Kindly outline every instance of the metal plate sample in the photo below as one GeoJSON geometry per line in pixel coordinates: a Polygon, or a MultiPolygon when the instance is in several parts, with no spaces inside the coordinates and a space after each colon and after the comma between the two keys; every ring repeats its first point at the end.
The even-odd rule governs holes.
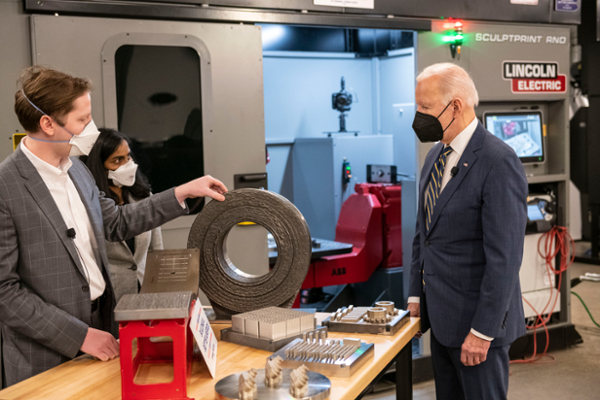
{"type": "Polygon", "coordinates": [[[199,249],[182,249],[180,250],[156,250],[148,253],[143,283],[141,287],[140,293],[153,293],[183,291],[191,291],[198,295],[198,288],[200,253],[199,249]]]}
{"type": "MultiPolygon", "coordinates": [[[[357,322],[332,321],[330,316],[321,322],[321,325],[328,327],[329,331],[334,332],[361,333],[387,335],[393,335],[397,333],[400,328],[407,324],[410,320],[410,313],[407,311],[399,310],[398,315],[393,318],[390,322],[384,324],[374,323],[368,323],[361,320],[357,322]]],[[[359,313],[366,314],[369,307],[356,307],[352,313],[353,315],[359,313]]]]}
{"type": "MultiPolygon", "coordinates": [[[[288,400],[292,399],[305,400],[324,400],[329,397],[331,385],[331,381],[325,376],[319,373],[308,371],[309,385],[307,392],[303,398],[297,398],[292,396],[289,390],[291,369],[282,369],[283,378],[282,382],[278,388],[269,388],[264,385],[265,375],[265,369],[260,369],[256,377],[257,391],[256,400],[288,400]]],[[[215,384],[215,391],[218,399],[231,400],[239,398],[239,378],[240,374],[233,374],[222,379],[215,384]]]]}
{"type": "Polygon", "coordinates": [[[114,311],[116,321],[152,320],[163,319],[175,319],[188,317],[191,302],[196,298],[196,294],[190,291],[180,292],[159,293],[129,294],[124,295],[120,300],[114,311]]]}
{"type": "MultiPolygon", "coordinates": [[[[334,361],[314,361],[313,357],[306,360],[288,359],[285,351],[303,342],[303,339],[296,339],[283,348],[272,354],[269,358],[281,357],[283,360],[282,366],[288,368],[296,368],[304,364],[312,371],[318,372],[331,377],[338,377],[349,378],[368,360],[373,358],[374,354],[374,344],[370,343],[361,343],[359,348],[351,355],[345,359],[341,359],[334,361]]],[[[325,341],[330,343],[330,340],[325,341]]]]}
{"type": "Polygon", "coordinates": [[[303,311],[277,307],[268,307],[266,308],[238,314],[232,316],[232,327],[235,332],[269,340],[278,340],[298,335],[303,332],[315,329],[315,322],[314,313],[310,313],[303,311]]]}
{"type": "Polygon", "coordinates": [[[275,193],[264,190],[245,188],[225,193],[224,202],[211,201],[197,217],[191,228],[187,247],[201,249],[199,286],[209,299],[218,319],[229,319],[234,314],[272,306],[290,307],[294,300],[307,274],[311,258],[311,237],[306,221],[296,207],[285,198],[275,193]],[[226,252],[224,245],[229,232],[234,225],[248,221],[261,225],[271,233],[277,244],[278,252],[277,260],[271,271],[264,276],[256,277],[241,273],[232,263],[226,252]]]}

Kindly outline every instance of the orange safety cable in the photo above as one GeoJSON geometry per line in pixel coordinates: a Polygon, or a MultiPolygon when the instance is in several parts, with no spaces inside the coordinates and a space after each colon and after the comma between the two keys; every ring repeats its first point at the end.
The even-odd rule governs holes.
{"type": "MultiPolygon", "coordinates": [[[[552,284],[550,287],[550,296],[546,305],[540,314],[523,295],[523,299],[532,309],[537,315],[537,319],[533,326],[526,326],[529,330],[533,329],[534,351],[532,356],[528,359],[511,361],[511,363],[535,363],[545,357],[549,346],[549,332],[546,324],[550,319],[555,309],[562,283],[562,279],[563,273],[572,265],[575,256],[574,247],[574,241],[568,232],[566,227],[554,226],[551,230],[543,234],[538,241],[538,254],[545,260],[546,270],[548,274],[549,282],[552,282],[552,274],[558,275],[557,293],[552,303],[553,289],[552,284]],[[537,357],[537,328],[543,327],[546,334],[546,345],[544,351],[537,357]],[[559,268],[557,269],[552,266],[552,261],[560,254],[559,268]],[[552,306],[545,320],[543,317],[550,304],[551,302],[552,306]],[[544,254],[541,249],[542,239],[546,239],[543,246],[544,254]],[[567,258],[570,253],[570,259],[567,258]]],[[[553,359],[555,357],[549,356],[553,359]]]]}

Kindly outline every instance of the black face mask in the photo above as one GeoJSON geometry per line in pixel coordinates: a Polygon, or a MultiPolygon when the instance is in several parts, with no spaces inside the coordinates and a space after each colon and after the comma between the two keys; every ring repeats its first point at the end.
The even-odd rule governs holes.
{"type": "Polygon", "coordinates": [[[444,129],[439,121],[439,117],[443,114],[452,102],[450,102],[443,111],[439,114],[437,118],[431,115],[422,113],[417,111],[413,122],[412,127],[420,141],[424,143],[427,142],[434,142],[442,140],[443,134],[453,122],[454,118],[452,120],[445,129],[444,129]]]}

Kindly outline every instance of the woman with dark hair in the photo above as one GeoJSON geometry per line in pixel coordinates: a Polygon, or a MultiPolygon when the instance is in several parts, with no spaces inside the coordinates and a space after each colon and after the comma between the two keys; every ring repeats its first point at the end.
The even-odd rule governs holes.
{"type": "MultiPolygon", "coordinates": [[[[99,128],[100,134],[89,155],[81,158],[93,175],[100,191],[120,205],[134,203],[150,196],[151,189],[147,179],[137,167],[130,150],[128,138],[123,134],[113,129],[99,128]]],[[[136,294],[143,280],[147,255],[149,250],[159,250],[163,249],[161,229],[160,227],[122,242],[105,242],[111,269],[111,279],[117,303],[124,294],[136,294]]]]}

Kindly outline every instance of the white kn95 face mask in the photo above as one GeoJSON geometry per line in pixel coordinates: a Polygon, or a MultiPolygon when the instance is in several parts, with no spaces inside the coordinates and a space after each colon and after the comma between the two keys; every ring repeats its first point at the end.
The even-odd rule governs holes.
{"type": "Polygon", "coordinates": [[[129,161],[115,170],[114,171],[110,170],[108,172],[108,178],[112,180],[115,186],[120,187],[125,186],[129,187],[134,185],[135,181],[136,174],[138,166],[134,161],[130,159],[129,161]]]}

